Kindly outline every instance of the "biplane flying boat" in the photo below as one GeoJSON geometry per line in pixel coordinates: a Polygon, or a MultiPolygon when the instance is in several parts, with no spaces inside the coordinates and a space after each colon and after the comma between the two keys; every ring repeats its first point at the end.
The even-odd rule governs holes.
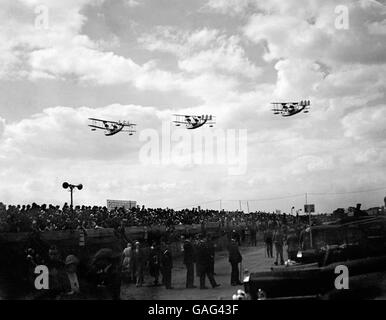
{"type": "Polygon", "coordinates": [[[111,136],[116,134],[120,132],[128,132],[130,136],[131,135],[132,135],[136,132],[132,127],[136,126],[137,125],[133,123],[129,123],[129,121],[111,121],[93,118],[89,118],[90,122],[92,123],[87,126],[91,127],[92,132],[93,131],[100,130],[104,130],[105,132],[105,136],[111,136]]]}
{"type": "Polygon", "coordinates": [[[270,103],[274,106],[272,110],[274,114],[278,115],[279,114],[280,114],[284,117],[292,116],[301,112],[308,113],[309,111],[310,104],[310,100],[303,100],[299,102],[276,102],[270,103]]]}
{"type": "Polygon", "coordinates": [[[211,115],[203,115],[199,116],[191,115],[186,115],[174,114],[175,118],[173,122],[177,125],[175,126],[180,126],[181,124],[185,124],[187,129],[196,129],[206,124],[210,126],[208,127],[213,127],[215,123],[215,117],[211,115]]]}

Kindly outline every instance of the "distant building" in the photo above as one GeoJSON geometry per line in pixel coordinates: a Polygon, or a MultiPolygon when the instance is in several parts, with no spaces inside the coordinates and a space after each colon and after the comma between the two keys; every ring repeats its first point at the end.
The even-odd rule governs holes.
{"type": "Polygon", "coordinates": [[[130,209],[134,207],[136,207],[136,201],[120,200],[107,200],[107,206],[108,210],[112,210],[116,208],[121,208],[130,209]]]}

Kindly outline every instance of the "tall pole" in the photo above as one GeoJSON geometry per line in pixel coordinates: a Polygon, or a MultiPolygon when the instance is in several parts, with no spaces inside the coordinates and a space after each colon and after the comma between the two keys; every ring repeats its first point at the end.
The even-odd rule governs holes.
{"type": "Polygon", "coordinates": [[[249,202],[247,200],[247,207],[248,213],[250,213],[249,206],[249,202]]]}
{"type": "Polygon", "coordinates": [[[73,210],[73,187],[70,187],[70,191],[71,203],[70,201],[71,206],[71,210],[73,210]]]}
{"type": "Polygon", "coordinates": [[[222,199],[219,200],[220,207],[220,211],[222,211],[222,199]]]}
{"type": "Polygon", "coordinates": [[[312,236],[311,223],[311,211],[307,205],[307,200],[308,202],[307,196],[307,192],[305,195],[306,205],[306,207],[308,212],[309,220],[310,238],[310,248],[314,247],[313,246],[312,236]]]}

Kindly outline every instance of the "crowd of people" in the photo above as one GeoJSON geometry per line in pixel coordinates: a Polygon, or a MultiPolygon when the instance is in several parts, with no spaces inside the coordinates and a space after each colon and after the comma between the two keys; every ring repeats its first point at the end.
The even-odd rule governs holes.
{"type": "MultiPolygon", "coordinates": [[[[84,255],[84,247],[80,247],[65,257],[60,254],[60,247],[50,246],[47,254],[41,254],[31,247],[26,250],[25,258],[27,279],[31,290],[37,299],[121,299],[121,285],[141,287],[145,284],[145,277],[147,286],[163,286],[168,290],[173,289],[174,250],[172,250],[172,243],[162,240],[152,242],[149,246],[145,239],[129,241],[121,253],[103,247],[93,255],[84,255]],[[35,268],[40,265],[46,265],[49,271],[50,290],[36,291],[34,288],[36,276],[35,268]]],[[[197,288],[201,290],[207,289],[206,279],[213,289],[221,285],[216,280],[215,266],[216,236],[212,234],[198,233],[194,235],[182,235],[177,243],[181,245],[177,251],[182,255],[182,262],[185,267],[186,273],[185,285],[187,289],[197,288]]],[[[263,232],[268,258],[273,258],[274,250],[276,255],[275,264],[284,264],[283,254],[284,244],[287,244],[288,259],[295,259],[300,240],[298,230],[285,224],[270,224],[263,232]]],[[[250,224],[248,227],[229,231],[226,247],[230,269],[230,286],[242,286],[242,277],[239,266],[243,259],[240,249],[240,245],[257,246],[256,239],[257,228],[250,224]]]]}
{"type": "MultiPolygon", "coordinates": [[[[152,278],[146,282],[152,286],[163,286],[168,290],[173,289],[173,284],[172,274],[174,258],[170,243],[162,242],[155,242],[148,248],[145,243],[136,240],[128,243],[120,255],[107,248],[102,248],[91,257],[84,256],[81,250],[63,257],[60,252],[60,248],[54,245],[50,246],[47,254],[39,254],[34,248],[30,247],[25,251],[25,276],[33,299],[121,299],[121,285],[141,287],[145,284],[145,276],[152,278]],[[36,290],[36,267],[44,265],[48,268],[49,286],[46,290],[36,290]]],[[[201,290],[207,289],[206,278],[213,289],[221,286],[215,279],[215,249],[216,245],[213,237],[201,233],[194,236],[182,236],[179,242],[181,245],[182,261],[186,268],[186,281],[185,285],[187,289],[199,288],[201,290]]],[[[229,254],[229,262],[232,269],[230,283],[233,286],[243,285],[240,279],[239,263],[243,260],[239,249],[237,232],[233,230],[227,249],[229,254]]]]}
{"type": "Polygon", "coordinates": [[[221,222],[224,227],[228,223],[237,224],[253,220],[258,226],[262,226],[279,221],[287,220],[289,224],[295,219],[294,216],[279,215],[271,213],[261,212],[256,212],[246,215],[242,211],[208,210],[200,210],[196,208],[191,209],[175,210],[167,208],[158,208],[134,207],[130,209],[118,208],[109,211],[107,207],[95,206],[77,206],[73,208],[66,203],[62,207],[58,206],[45,204],[39,205],[35,203],[28,205],[6,206],[0,202],[0,232],[15,232],[48,231],[84,229],[109,228],[117,228],[122,225],[126,227],[133,226],[147,226],[158,225],[169,226],[199,224],[205,221],[214,221],[221,222]]]}
{"type": "MultiPolygon", "coordinates": [[[[202,222],[218,222],[218,236],[226,235],[230,269],[230,285],[235,286],[241,285],[240,264],[242,257],[239,248],[242,244],[257,246],[258,233],[262,234],[267,250],[267,256],[273,258],[273,248],[275,248],[276,256],[275,264],[284,263],[283,254],[284,242],[288,245],[288,257],[293,258],[296,253],[299,237],[299,232],[290,226],[299,225],[295,216],[262,212],[255,212],[248,214],[238,211],[186,209],[177,211],[172,209],[154,209],[137,206],[128,210],[121,208],[109,210],[105,207],[78,206],[72,209],[67,203],[63,207],[47,205],[6,206],[0,203],[0,232],[31,232],[31,235],[37,235],[45,231],[66,230],[82,230],[101,228],[113,228],[125,234],[124,227],[161,225],[171,227],[177,225],[206,224],[202,222]]],[[[153,238],[131,239],[127,237],[121,237],[122,253],[117,255],[112,249],[102,248],[91,259],[89,253],[85,256],[83,251],[85,242],[79,241],[79,248],[65,257],[60,254],[60,248],[52,245],[47,252],[43,253],[32,246],[27,249],[25,255],[27,281],[32,291],[36,293],[33,287],[36,276],[35,269],[37,265],[45,265],[49,268],[50,290],[39,292],[40,298],[90,298],[102,299],[107,298],[119,299],[121,284],[143,286],[145,277],[151,277],[153,286],[163,285],[167,289],[173,289],[172,271],[174,259],[170,244],[177,239],[166,236],[155,241],[153,238]]],[[[213,234],[209,235],[204,227],[198,235],[186,234],[176,241],[181,244],[180,252],[186,269],[186,288],[207,289],[206,278],[213,289],[219,286],[215,279],[214,265],[215,261],[215,241],[213,234]]],[[[173,233],[167,230],[167,234],[173,233]]]]}

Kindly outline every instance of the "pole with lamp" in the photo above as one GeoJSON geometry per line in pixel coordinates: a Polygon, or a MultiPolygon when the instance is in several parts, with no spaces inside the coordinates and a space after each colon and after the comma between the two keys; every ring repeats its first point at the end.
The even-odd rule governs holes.
{"type": "Polygon", "coordinates": [[[62,185],[63,188],[65,189],[69,189],[70,191],[71,203],[70,201],[71,206],[71,210],[73,210],[73,191],[76,187],[78,190],[82,190],[83,189],[83,185],[81,184],[77,185],[69,184],[68,182],[64,182],[62,185]]]}

